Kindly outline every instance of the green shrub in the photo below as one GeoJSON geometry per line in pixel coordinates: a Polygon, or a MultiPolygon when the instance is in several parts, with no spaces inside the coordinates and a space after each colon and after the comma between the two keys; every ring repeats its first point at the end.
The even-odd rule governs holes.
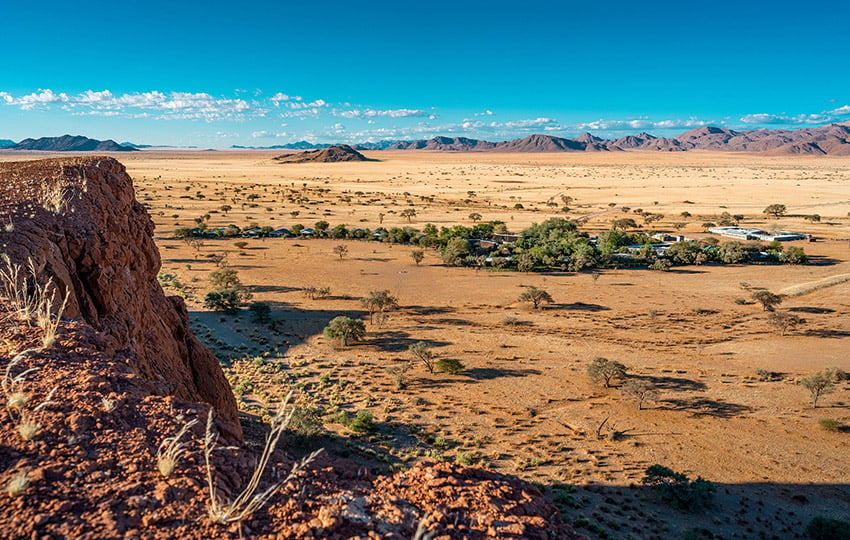
{"type": "Polygon", "coordinates": [[[270,303],[257,301],[249,305],[249,309],[252,315],[253,320],[258,323],[267,323],[271,321],[271,308],[269,304],[270,303]]]}
{"type": "Polygon", "coordinates": [[[454,375],[458,375],[464,371],[464,367],[463,363],[459,360],[455,359],[439,359],[436,364],[436,367],[438,371],[454,375]]]}
{"type": "Polygon", "coordinates": [[[376,427],[371,413],[365,410],[361,410],[357,414],[354,419],[349,422],[347,426],[350,429],[358,433],[369,433],[375,431],[376,427]]]}
{"type": "Polygon", "coordinates": [[[838,431],[841,427],[841,423],[834,419],[822,419],[817,422],[825,430],[833,432],[838,431]]]}
{"type": "Polygon", "coordinates": [[[242,302],[242,298],[239,291],[235,289],[221,288],[206,295],[204,302],[204,306],[208,309],[232,314],[238,312],[240,306],[242,302]]]}
{"type": "Polygon", "coordinates": [[[827,518],[820,516],[813,518],[806,528],[806,533],[811,540],[850,540],[850,522],[842,520],[827,518]]]}
{"type": "Polygon", "coordinates": [[[710,482],[699,477],[694,480],[689,479],[685,474],[676,472],[666,467],[659,465],[653,465],[647,469],[642,483],[652,488],[660,494],[662,500],[682,510],[689,511],[697,511],[709,506],[716,490],[715,486],[710,482]]]}

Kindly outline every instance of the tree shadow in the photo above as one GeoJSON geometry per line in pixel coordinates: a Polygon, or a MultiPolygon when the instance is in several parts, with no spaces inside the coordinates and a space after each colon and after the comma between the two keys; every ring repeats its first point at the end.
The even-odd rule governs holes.
{"type": "Polygon", "coordinates": [[[709,416],[719,418],[730,418],[751,411],[750,407],[742,405],[730,403],[720,400],[705,398],[693,398],[691,399],[665,399],[659,400],[659,405],[664,404],[669,405],[669,407],[659,406],[659,408],[668,408],[690,412],[694,416],[709,416]]]}
{"type": "Polygon", "coordinates": [[[697,270],[687,269],[675,267],[668,270],[669,273],[674,274],[686,275],[697,274],[704,274],[708,272],[704,270],[697,270]]]}
{"type": "Polygon", "coordinates": [[[464,319],[454,318],[439,318],[432,321],[434,323],[440,325],[465,326],[475,326],[475,323],[464,319]]]}
{"type": "Polygon", "coordinates": [[[813,314],[822,314],[835,313],[835,310],[829,308],[811,307],[794,307],[788,309],[788,311],[795,312],[813,314]]]}
{"type": "Polygon", "coordinates": [[[449,342],[434,340],[424,340],[411,338],[407,332],[397,331],[385,331],[369,340],[369,344],[382,350],[388,352],[401,352],[405,351],[413,344],[421,341],[432,347],[441,347],[450,345],[449,342]]]}
{"type": "Polygon", "coordinates": [[[707,389],[707,385],[703,383],[686,378],[665,376],[639,375],[632,375],[631,378],[647,381],[651,383],[661,390],[690,391],[701,391],[707,389]]]}
{"type": "Polygon", "coordinates": [[[580,302],[573,302],[575,303],[563,304],[553,304],[549,305],[549,309],[557,309],[577,311],[595,312],[610,311],[609,307],[597,304],[580,302]]]}
{"type": "Polygon", "coordinates": [[[826,338],[839,338],[850,337],[850,331],[843,330],[827,329],[811,329],[801,333],[804,335],[813,337],[826,338]]]}
{"type": "Polygon", "coordinates": [[[430,315],[454,313],[456,308],[440,306],[425,306],[411,305],[404,308],[409,314],[416,315],[430,315]]]}
{"type": "Polygon", "coordinates": [[[825,256],[813,255],[808,256],[808,261],[807,265],[812,266],[833,266],[838,264],[842,261],[829,257],[825,256]]]}
{"type": "Polygon", "coordinates": [[[298,291],[304,290],[302,288],[290,287],[286,286],[268,285],[252,285],[247,288],[254,293],[282,293],[298,291]]]}
{"type": "Polygon", "coordinates": [[[541,371],[534,369],[523,369],[501,368],[472,368],[465,371],[468,376],[476,380],[489,380],[507,377],[523,377],[531,375],[540,375],[541,371]]]}

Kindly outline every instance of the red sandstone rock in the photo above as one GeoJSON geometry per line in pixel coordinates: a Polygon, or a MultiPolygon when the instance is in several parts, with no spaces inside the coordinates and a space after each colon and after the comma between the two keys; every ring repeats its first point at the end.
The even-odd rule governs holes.
{"type": "Polygon", "coordinates": [[[150,382],[153,390],[174,395],[180,399],[206,402],[214,407],[224,422],[223,428],[230,434],[241,438],[235,399],[214,355],[199,343],[188,329],[188,315],[184,302],[178,297],[166,297],[156,278],[160,267],[160,257],[152,237],[153,223],[144,208],[135,199],[132,183],[123,166],[115,159],[98,157],[44,160],[14,163],[0,163],[0,216],[15,228],[12,232],[0,232],[3,250],[15,263],[24,264],[31,258],[44,279],[52,277],[62,292],[71,291],[65,317],[81,317],[102,335],[109,351],[129,350],[134,353],[132,368],[150,382]]]}

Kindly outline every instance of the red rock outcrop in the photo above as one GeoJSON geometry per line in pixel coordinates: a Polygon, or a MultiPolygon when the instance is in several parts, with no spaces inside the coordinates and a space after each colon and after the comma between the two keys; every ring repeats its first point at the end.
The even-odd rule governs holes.
{"type": "Polygon", "coordinates": [[[43,160],[0,164],[0,213],[7,229],[0,233],[3,249],[13,264],[34,263],[41,279],[53,278],[62,294],[70,293],[64,317],[82,318],[103,336],[109,351],[132,351],[134,370],[148,381],[152,392],[173,395],[182,400],[207,402],[215,408],[229,434],[241,437],[235,399],[215,356],[198,342],[188,329],[188,313],[182,298],[165,296],[156,278],[160,267],[160,257],[152,236],[153,223],[142,205],[136,201],[131,179],[118,161],[104,157],[43,160]]]}

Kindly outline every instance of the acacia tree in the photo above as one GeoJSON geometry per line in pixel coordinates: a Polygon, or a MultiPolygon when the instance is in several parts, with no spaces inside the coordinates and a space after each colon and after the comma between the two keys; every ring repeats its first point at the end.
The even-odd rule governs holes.
{"type": "Polygon", "coordinates": [[[772,204],[763,209],[763,214],[770,215],[777,219],[782,216],[787,212],[786,206],[782,204],[772,204]]]}
{"type": "Polygon", "coordinates": [[[594,359],[588,369],[588,375],[594,383],[602,383],[604,387],[609,388],[614,379],[624,380],[628,369],[621,363],[604,358],[599,357],[594,359]]]}
{"type": "Polygon", "coordinates": [[[762,305],[764,311],[775,311],[775,307],[782,303],[783,297],[765,290],[761,290],[755,292],[751,295],[753,299],[762,305]]]}
{"type": "Polygon", "coordinates": [[[238,288],[242,286],[242,284],[238,276],[238,272],[234,269],[224,266],[212,272],[211,271],[209,278],[211,286],[218,288],[238,288]]]}
{"type": "Polygon", "coordinates": [[[409,208],[404,210],[400,213],[401,218],[402,217],[403,217],[407,219],[409,223],[413,220],[411,219],[417,215],[417,211],[413,208],[409,208]]]}
{"type": "Polygon", "coordinates": [[[369,311],[370,317],[370,323],[374,323],[374,315],[377,313],[383,316],[384,312],[398,307],[398,301],[396,297],[392,296],[388,290],[379,290],[375,291],[370,291],[369,295],[361,299],[361,304],[369,311]]]}
{"type": "Polygon", "coordinates": [[[800,380],[800,384],[809,391],[812,401],[812,407],[816,408],[820,396],[834,392],[835,386],[834,382],[836,377],[831,371],[825,372],[818,372],[811,376],[800,380]]]}
{"type": "Polygon", "coordinates": [[[792,330],[806,321],[795,314],[790,313],[786,311],[776,311],[770,313],[768,316],[768,323],[779,331],[780,335],[784,336],[788,330],[792,330]]]}
{"type": "Polygon", "coordinates": [[[423,250],[415,250],[411,252],[411,257],[414,261],[417,266],[419,266],[422,261],[424,260],[424,256],[425,254],[423,250]]]}
{"type": "Polygon", "coordinates": [[[341,244],[336,246],[333,249],[334,253],[338,255],[341,261],[348,253],[348,249],[347,246],[341,244]]]}
{"type": "Polygon", "coordinates": [[[518,297],[518,301],[523,302],[530,302],[533,306],[534,309],[539,309],[543,303],[553,303],[554,301],[549,293],[545,290],[534,287],[530,287],[518,297]]]}
{"type": "Polygon", "coordinates": [[[413,357],[424,364],[430,373],[434,373],[435,363],[435,356],[433,352],[425,342],[420,341],[409,346],[408,350],[413,357]]]}
{"type": "Polygon", "coordinates": [[[656,401],[659,396],[656,386],[652,383],[645,380],[633,379],[626,382],[621,389],[623,393],[638,401],[639,410],[642,410],[642,404],[646,401],[656,401]]]}
{"type": "Polygon", "coordinates": [[[366,336],[366,330],[363,321],[345,316],[338,316],[331,320],[323,331],[324,338],[334,341],[344,346],[354,342],[361,341],[366,336]]]}
{"type": "Polygon", "coordinates": [[[468,215],[469,219],[473,221],[474,223],[478,223],[482,219],[482,215],[480,213],[474,212],[468,215]]]}

